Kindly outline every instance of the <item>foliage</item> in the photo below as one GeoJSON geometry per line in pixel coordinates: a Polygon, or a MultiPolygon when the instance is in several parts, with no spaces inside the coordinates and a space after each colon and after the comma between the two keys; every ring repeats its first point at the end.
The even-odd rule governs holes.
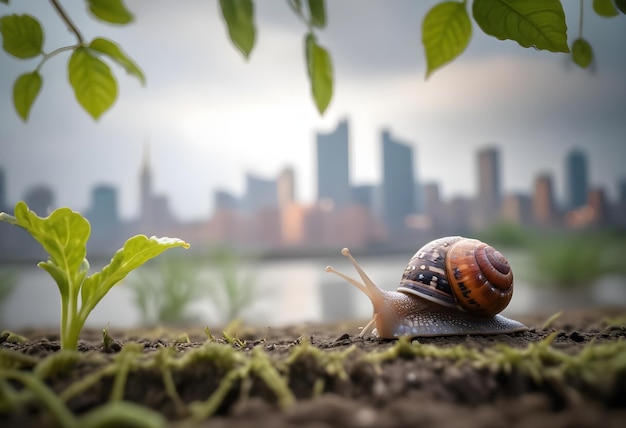
{"type": "Polygon", "coordinates": [[[609,275],[619,275],[626,276],[626,264],[623,259],[626,249],[626,236],[623,232],[611,230],[548,231],[526,228],[508,223],[500,223],[477,234],[476,238],[502,249],[510,248],[522,250],[530,255],[527,279],[531,283],[543,286],[570,288],[592,287],[597,280],[609,275]]]}
{"type": "Polygon", "coordinates": [[[122,248],[116,252],[108,265],[98,272],[88,275],[89,265],[86,256],[86,244],[90,235],[90,224],[82,215],[67,208],[59,208],[44,218],[38,216],[23,202],[17,202],[13,216],[0,212],[0,221],[5,221],[25,229],[40,243],[49,256],[48,260],[37,264],[55,280],[61,295],[61,319],[60,332],[62,349],[76,349],[80,332],[88,316],[108,291],[131,271],[170,248],[177,247],[190,247],[186,242],[173,238],[149,238],[144,235],[137,235],[128,239],[122,248]]]}
{"type": "MultiPolygon", "coordinates": [[[[421,35],[426,57],[426,77],[456,58],[467,48],[472,35],[472,19],[484,33],[502,40],[512,40],[524,47],[532,47],[553,52],[571,53],[573,62],[586,69],[593,61],[593,51],[590,43],[582,35],[583,22],[582,1],[580,15],[579,32],[570,49],[567,42],[566,19],[560,0],[473,0],[469,15],[467,1],[442,1],[431,8],[424,18],[421,35]]],[[[117,97],[117,84],[115,76],[104,59],[118,64],[145,85],[145,77],[140,68],[115,42],[96,36],[89,44],[57,0],[49,0],[52,6],[76,38],[76,44],[57,48],[47,54],[43,49],[44,31],[39,21],[31,15],[5,15],[0,18],[0,32],[3,38],[3,48],[8,54],[20,59],[40,57],[40,61],[34,71],[24,73],[16,79],[13,89],[13,99],[15,110],[24,121],[28,120],[31,108],[41,89],[43,81],[40,70],[47,60],[65,51],[72,51],[68,65],[69,80],[79,104],[96,120],[113,105],[117,97]]],[[[329,52],[319,44],[315,31],[326,27],[327,21],[325,0],[287,0],[289,7],[307,26],[304,42],[304,54],[313,100],[320,114],[324,113],[332,98],[334,82],[332,62],[329,52]]],[[[227,27],[229,37],[234,46],[248,59],[256,42],[255,8],[253,0],[219,0],[220,10],[227,27]]],[[[85,0],[93,18],[109,24],[124,25],[133,21],[133,16],[122,0],[85,0]]],[[[626,0],[593,0],[593,11],[606,19],[626,12],[626,0]]]]}
{"type": "Polygon", "coordinates": [[[200,279],[200,266],[188,258],[168,257],[160,259],[155,266],[145,267],[136,271],[133,276],[128,278],[127,284],[134,295],[134,299],[142,315],[143,323],[148,324],[164,323],[169,324],[179,324],[192,321],[189,314],[189,305],[208,294],[208,284],[200,279]]]}
{"type": "Polygon", "coordinates": [[[0,269],[0,303],[4,301],[13,291],[17,283],[17,278],[15,272],[11,270],[5,269],[0,269]]]}
{"type": "Polygon", "coordinates": [[[238,256],[227,248],[218,247],[210,251],[207,257],[193,258],[167,257],[159,259],[156,264],[139,269],[126,279],[127,284],[134,295],[134,300],[142,315],[143,323],[147,325],[161,323],[168,324],[182,324],[195,321],[195,317],[190,312],[190,306],[205,297],[213,303],[213,321],[226,324],[239,319],[245,310],[253,303],[256,296],[251,275],[245,273],[241,267],[242,263],[238,256]],[[204,274],[211,271],[209,276],[204,274]]]}
{"type": "Polygon", "coordinates": [[[623,260],[623,255],[626,250],[626,237],[608,232],[589,231],[591,232],[567,233],[552,233],[534,237],[530,244],[529,248],[532,258],[533,274],[532,281],[537,284],[564,288],[575,288],[590,287],[596,281],[606,275],[626,275],[626,265],[623,260]]]}
{"type": "Polygon", "coordinates": [[[256,296],[254,291],[252,275],[242,272],[240,265],[240,261],[236,254],[226,248],[217,248],[210,253],[209,258],[209,266],[212,266],[216,271],[216,277],[211,282],[211,290],[210,298],[214,302],[216,309],[221,310],[221,320],[229,322],[240,318],[244,310],[252,304],[256,296]]]}

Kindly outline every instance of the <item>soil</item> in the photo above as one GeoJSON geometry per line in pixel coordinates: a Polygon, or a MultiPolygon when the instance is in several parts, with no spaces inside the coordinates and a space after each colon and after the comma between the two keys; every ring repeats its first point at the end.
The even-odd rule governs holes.
{"type": "MultiPolygon", "coordinates": [[[[59,353],[60,345],[55,331],[21,331],[29,340],[24,343],[13,343],[5,337],[0,347],[0,368],[8,368],[17,353],[26,357],[19,370],[35,373],[43,377],[47,386],[59,397],[95,373],[103,374],[92,385],[62,399],[66,407],[79,418],[109,401],[117,383],[119,370],[107,373],[103,367],[123,360],[122,353],[134,342],[140,344],[135,360],[143,363],[131,364],[121,393],[123,400],[144,406],[164,416],[169,426],[258,427],[449,427],[624,427],[626,423],[626,347],[613,347],[626,342],[626,308],[565,312],[544,328],[548,315],[523,317],[518,319],[530,327],[529,331],[503,335],[424,338],[412,342],[358,337],[358,324],[302,325],[276,329],[239,328],[234,337],[208,339],[205,331],[196,327],[122,331],[108,331],[113,341],[104,346],[101,331],[85,330],[81,336],[78,357],[46,373],[41,360],[59,353]],[[192,423],[190,402],[204,402],[219,395],[216,391],[224,392],[210,417],[192,423]],[[175,393],[165,387],[165,378],[158,364],[150,364],[162,347],[171,348],[170,371],[175,393]],[[244,361],[255,361],[256,365],[224,387],[224,381],[244,361]],[[207,341],[216,344],[215,350],[227,351],[220,357],[200,351],[207,341]],[[273,382],[286,385],[293,402],[283,397],[273,382]]],[[[27,397],[19,404],[0,412],[0,425],[4,427],[55,426],[59,423],[36,399],[27,397]]],[[[0,405],[6,399],[6,383],[0,383],[0,405]]],[[[20,382],[12,380],[8,383],[15,392],[24,388],[20,382]]]]}

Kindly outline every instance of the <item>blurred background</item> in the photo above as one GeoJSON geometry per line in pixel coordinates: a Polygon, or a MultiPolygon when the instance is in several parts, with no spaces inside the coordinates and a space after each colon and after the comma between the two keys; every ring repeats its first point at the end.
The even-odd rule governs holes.
{"type": "MultiPolygon", "coordinates": [[[[216,1],[186,1],[184,6],[163,1],[127,0],[136,21],[127,27],[108,26],[90,19],[83,2],[66,2],[65,8],[87,39],[101,35],[117,41],[148,76],[145,88],[116,68],[120,90],[116,104],[96,123],[77,105],[66,77],[67,54],[50,59],[43,68],[44,85],[26,124],[12,110],[12,85],[16,77],[37,67],[37,60],[20,61],[0,53],[0,210],[11,213],[18,199],[42,216],[63,205],[85,214],[93,227],[87,255],[94,269],[100,269],[132,233],[180,237],[193,245],[189,251],[175,250],[134,273],[105,297],[87,321],[87,326],[124,326],[166,323],[224,324],[235,318],[263,326],[369,317],[372,306],[357,290],[323,270],[327,264],[353,274],[339,250],[347,245],[373,280],[385,289],[394,289],[409,258],[425,243],[440,236],[459,234],[480,238],[501,249],[513,266],[517,290],[505,314],[542,313],[584,306],[626,305],[626,50],[626,17],[602,18],[593,12],[590,1],[583,1],[583,35],[594,48],[594,63],[585,71],[572,63],[570,56],[539,51],[485,36],[474,23],[471,43],[460,57],[427,79],[420,22],[436,1],[328,1],[328,26],[317,33],[318,41],[332,56],[335,83],[332,103],[322,117],[311,100],[303,49],[306,28],[283,1],[256,2],[257,42],[247,62],[231,44],[216,1]]],[[[7,224],[0,224],[0,326],[8,328],[57,324],[60,312],[56,285],[35,263],[46,256],[29,235],[7,224]]],[[[33,13],[44,25],[46,52],[75,41],[48,3],[13,2],[0,13],[33,13]]],[[[579,2],[565,2],[569,44],[579,36],[579,2]]]]}

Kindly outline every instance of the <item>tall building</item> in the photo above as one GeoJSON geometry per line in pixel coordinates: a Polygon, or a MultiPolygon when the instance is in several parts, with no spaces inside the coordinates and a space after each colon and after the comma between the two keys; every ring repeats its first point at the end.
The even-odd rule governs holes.
{"type": "Polygon", "coordinates": [[[514,224],[526,226],[530,225],[532,216],[532,206],[531,199],[528,195],[520,193],[512,193],[503,198],[502,209],[501,211],[503,220],[514,224]]]}
{"type": "Polygon", "coordinates": [[[153,188],[149,146],[146,142],[143,148],[143,156],[140,174],[140,209],[139,222],[145,234],[153,234],[171,227],[177,222],[172,214],[167,196],[161,195],[154,194],[153,188]]]}
{"type": "Polygon", "coordinates": [[[603,188],[594,188],[590,189],[588,199],[588,205],[591,209],[592,215],[592,223],[597,226],[607,225],[609,214],[607,198],[603,188]]]}
{"type": "Polygon", "coordinates": [[[622,178],[618,181],[618,203],[626,205],[626,177],[622,178]]]}
{"type": "Polygon", "coordinates": [[[110,229],[116,227],[119,221],[118,210],[117,191],[114,186],[104,185],[97,185],[92,191],[89,221],[93,224],[99,224],[105,229],[110,229]]]}
{"type": "Polygon", "coordinates": [[[118,248],[121,242],[117,239],[120,234],[120,227],[121,223],[118,212],[118,204],[117,191],[115,187],[107,185],[98,185],[92,190],[90,207],[86,214],[91,226],[90,250],[95,250],[103,253],[107,253],[111,250],[118,248]]]}
{"type": "Polygon", "coordinates": [[[383,130],[382,135],[383,166],[382,171],[383,176],[382,185],[382,214],[383,220],[389,232],[393,235],[397,235],[406,230],[406,217],[415,212],[415,181],[413,165],[413,154],[412,147],[395,140],[391,136],[389,130],[383,130]]]}
{"type": "Polygon", "coordinates": [[[229,192],[224,190],[215,190],[213,197],[213,203],[215,211],[238,211],[241,207],[241,201],[237,197],[233,195],[229,192]]]}
{"type": "Polygon", "coordinates": [[[500,215],[501,201],[501,190],[500,161],[498,148],[490,147],[478,151],[478,195],[476,201],[476,216],[474,220],[474,225],[479,228],[487,227],[497,221],[500,215]]]}
{"type": "Polygon", "coordinates": [[[246,212],[251,214],[264,209],[278,209],[278,188],[276,180],[266,179],[248,173],[246,176],[246,191],[244,199],[244,207],[246,212]]]}
{"type": "Polygon", "coordinates": [[[588,201],[589,187],[587,160],[586,154],[582,150],[575,149],[568,153],[566,160],[566,175],[567,209],[572,210],[587,205],[588,201]]]}
{"type": "Polygon", "coordinates": [[[352,187],[352,201],[356,204],[367,208],[372,211],[374,211],[375,197],[375,185],[369,185],[365,184],[363,185],[356,185],[352,187]]]}
{"type": "Polygon", "coordinates": [[[348,124],[347,120],[342,120],[338,125],[335,131],[327,134],[317,133],[317,181],[318,201],[337,207],[343,206],[350,203],[350,185],[349,146],[349,139],[348,124]]]}
{"type": "Polygon", "coordinates": [[[30,210],[34,211],[38,215],[42,217],[46,216],[55,208],[53,207],[54,195],[52,189],[44,185],[38,185],[29,189],[23,198],[30,210]]]}
{"type": "Polygon", "coordinates": [[[546,173],[536,177],[532,200],[533,221],[536,226],[550,226],[554,225],[556,218],[556,214],[554,190],[552,176],[546,173]]]}
{"type": "Polygon", "coordinates": [[[145,142],[143,148],[143,156],[140,174],[140,219],[142,223],[149,224],[153,224],[154,208],[152,185],[152,176],[150,162],[149,143],[145,142]]]}
{"type": "Polygon", "coordinates": [[[0,211],[7,211],[9,210],[7,198],[5,173],[4,169],[0,168],[0,211]]]}
{"type": "Polygon", "coordinates": [[[278,206],[283,207],[293,204],[295,201],[295,173],[293,167],[285,167],[279,174],[277,181],[277,192],[278,206]]]}

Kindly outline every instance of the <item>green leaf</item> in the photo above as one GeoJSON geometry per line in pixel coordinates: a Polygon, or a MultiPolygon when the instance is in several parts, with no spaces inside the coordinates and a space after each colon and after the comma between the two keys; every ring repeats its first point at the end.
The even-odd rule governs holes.
{"type": "Polygon", "coordinates": [[[626,14],[626,0],[615,0],[615,3],[617,8],[622,14],[626,14]]]}
{"type": "Polygon", "coordinates": [[[27,204],[21,201],[16,204],[15,211],[15,224],[27,230],[42,246],[49,256],[49,260],[38,265],[45,270],[56,280],[62,295],[67,295],[73,288],[76,292],[86,272],[83,268],[86,255],[86,243],[90,235],[90,224],[82,215],[67,208],[60,208],[52,212],[48,217],[42,218],[28,208],[27,204]]]}
{"type": "Polygon", "coordinates": [[[15,82],[13,89],[13,100],[15,108],[22,120],[27,121],[32,105],[40,91],[42,84],[42,77],[36,70],[35,72],[22,74],[15,82]]]}
{"type": "Polygon", "coordinates": [[[613,17],[619,14],[612,0],[593,0],[593,10],[599,15],[605,17],[613,17]]]}
{"type": "Polygon", "coordinates": [[[327,51],[317,43],[313,34],[309,32],[305,39],[305,50],[308,72],[311,85],[311,92],[318,110],[322,115],[328,106],[332,97],[333,87],[333,73],[331,59],[327,51]]]}
{"type": "Polygon", "coordinates": [[[32,58],[42,53],[43,37],[43,31],[39,22],[33,17],[29,15],[18,15],[14,14],[0,17],[0,29],[3,39],[3,49],[9,54],[21,59],[32,58]]]}
{"type": "Polygon", "coordinates": [[[104,38],[95,38],[89,45],[90,48],[107,56],[123,67],[128,73],[138,78],[142,85],[146,84],[145,76],[141,69],[138,66],[128,55],[124,53],[118,45],[112,41],[104,38]]]}
{"type": "Polygon", "coordinates": [[[88,48],[77,48],[71,56],[68,65],[69,79],[79,104],[96,120],[107,110],[111,107],[117,96],[117,83],[111,72],[110,68],[102,61],[89,52],[88,48]]]}
{"type": "Polygon", "coordinates": [[[319,28],[324,28],[326,25],[326,16],[325,5],[324,0],[308,0],[308,4],[310,15],[310,20],[312,25],[319,28]]]}
{"type": "Polygon", "coordinates": [[[591,45],[585,39],[579,38],[574,41],[572,48],[572,58],[574,62],[578,65],[583,68],[587,68],[593,60],[593,51],[591,45]]]}
{"type": "Polygon", "coordinates": [[[9,4],[9,0],[0,0],[0,2],[8,5],[9,4]]]}
{"type": "Polygon", "coordinates": [[[430,10],[425,17],[422,27],[422,40],[425,50],[427,65],[426,78],[434,71],[454,59],[464,51],[470,40],[472,31],[470,19],[466,10],[464,3],[452,2],[445,2],[437,5],[430,10]]]}
{"type": "Polygon", "coordinates": [[[83,306],[80,311],[90,311],[112,287],[128,275],[133,270],[170,248],[179,247],[189,248],[189,244],[179,239],[173,238],[159,238],[153,237],[149,238],[144,235],[136,235],[126,241],[123,248],[117,251],[109,264],[100,271],[86,278],[81,291],[81,295],[83,306]]]}
{"type": "Polygon", "coordinates": [[[246,59],[248,58],[255,42],[255,35],[256,31],[254,23],[254,6],[252,0],[220,0],[221,11],[227,24],[230,38],[234,45],[239,49],[246,59]]]}
{"type": "Polygon", "coordinates": [[[90,12],[99,19],[106,22],[116,24],[129,24],[134,18],[125,6],[122,0],[87,0],[90,12]]]}
{"type": "Polygon", "coordinates": [[[473,15],[476,22],[485,33],[502,40],[507,39],[517,41],[522,47],[533,47],[554,52],[570,52],[567,43],[567,28],[563,9],[559,0],[474,0],[473,5],[473,15]]]}

